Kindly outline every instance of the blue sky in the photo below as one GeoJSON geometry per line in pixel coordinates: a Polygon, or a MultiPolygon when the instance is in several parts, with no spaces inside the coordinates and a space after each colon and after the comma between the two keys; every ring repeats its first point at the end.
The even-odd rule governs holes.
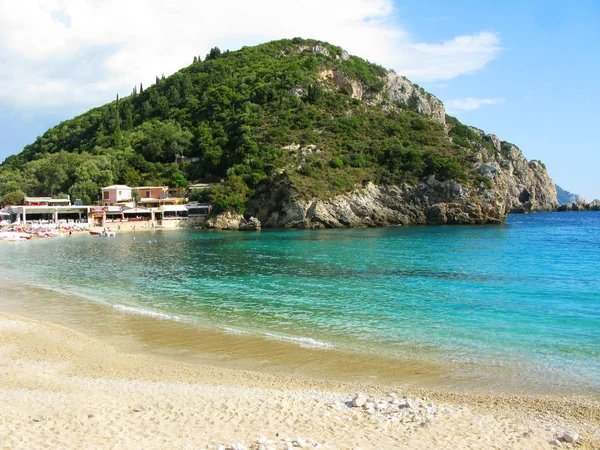
{"type": "Polygon", "coordinates": [[[600,96],[596,85],[600,77],[600,3],[596,0],[531,0],[527,2],[344,0],[290,2],[271,0],[222,0],[213,5],[191,0],[54,0],[32,1],[7,0],[0,3],[0,160],[20,150],[51,126],[93,107],[130,93],[134,84],[151,84],[156,75],[168,75],[189,64],[194,55],[205,55],[213,45],[228,50],[279,38],[299,36],[325,40],[407,76],[441,99],[449,113],[470,124],[520,146],[526,158],[543,160],[556,183],[588,199],[600,198],[600,155],[595,132],[598,128],[600,96]]]}

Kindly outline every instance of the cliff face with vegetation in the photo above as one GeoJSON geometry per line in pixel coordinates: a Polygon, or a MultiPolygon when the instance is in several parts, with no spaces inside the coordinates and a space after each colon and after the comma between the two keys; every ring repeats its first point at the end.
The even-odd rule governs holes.
{"type": "Polygon", "coordinates": [[[133,185],[164,184],[183,186],[192,181],[225,179],[224,183],[207,192],[193,193],[196,198],[213,202],[215,212],[230,212],[224,217],[240,223],[239,214],[256,216],[264,226],[320,227],[371,226],[405,223],[501,223],[508,212],[550,210],[557,206],[555,188],[542,163],[526,161],[518,148],[447,116],[441,101],[403,77],[347,53],[338,47],[318,41],[295,39],[274,42],[225,53],[213,48],[203,61],[195,56],[193,64],[145,89],[141,86],[129,96],[95,109],[51,129],[17,155],[11,156],[0,166],[0,193],[6,203],[23,195],[69,194],[86,202],[96,200],[101,186],[116,183],[133,185]]]}

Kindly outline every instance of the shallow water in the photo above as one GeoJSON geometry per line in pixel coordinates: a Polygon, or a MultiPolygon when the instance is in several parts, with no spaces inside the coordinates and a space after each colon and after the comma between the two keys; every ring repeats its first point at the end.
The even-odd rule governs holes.
{"type": "Polygon", "coordinates": [[[600,393],[600,268],[600,213],[595,212],[512,215],[503,226],[396,227],[381,229],[297,231],[263,231],[259,233],[210,232],[193,230],[122,233],[115,238],[87,236],[2,244],[2,274],[18,284],[41,287],[71,296],[73,302],[100,303],[122,313],[151,316],[168,324],[181,323],[289,343],[305,348],[426,363],[435,362],[450,366],[457,378],[497,377],[499,384],[506,383],[508,390],[536,386],[547,392],[600,393]]]}

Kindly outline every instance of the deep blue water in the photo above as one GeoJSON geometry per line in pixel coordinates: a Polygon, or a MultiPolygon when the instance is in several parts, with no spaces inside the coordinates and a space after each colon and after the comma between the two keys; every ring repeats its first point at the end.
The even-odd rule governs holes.
{"type": "Polygon", "coordinates": [[[180,320],[296,340],[300,345],[342,348],[363,352],[385,353],[403,358],[430,359],[450,363],[519,368],[537,377],[559,377],[562,383],[597,390],[600,383],[600,212],[511,215],[502,226],[426,226],[349,230],[233,232],[179,231],[122,234],[113,239],[88,236],[3,244],[1,248],[3,273],[23,282],[61,290],[132,312],[180,320]]]}

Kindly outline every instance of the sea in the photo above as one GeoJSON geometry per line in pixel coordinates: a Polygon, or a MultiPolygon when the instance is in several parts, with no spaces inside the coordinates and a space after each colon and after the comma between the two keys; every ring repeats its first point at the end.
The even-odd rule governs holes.
{"type": "MultiPolygon", "coordinates": [[[[224,232],[196,230],[122,232],[111,238],[87,235],[6,243],[0,246],[0,265],[3,282],[68,296],[70,302],[100,304],[121,314],[152,318],[163,327],[179,323],[202,329],[285,343],[292,349],[309,350],[317,358],[326,359],[328,352],[341,352],[345,355],[379,356],[392,360],[447,366],[457,379],[467,377],[472,385],[494,378],[498,390],[522,392],[600,394],[600,212],[511,214],[503,225],[469,226],[403,226],[384,228],[320,230],[265,230],[258,232],[224,232]]],[[[452,376],[443,379],[451,387],[452,376]]]]}

